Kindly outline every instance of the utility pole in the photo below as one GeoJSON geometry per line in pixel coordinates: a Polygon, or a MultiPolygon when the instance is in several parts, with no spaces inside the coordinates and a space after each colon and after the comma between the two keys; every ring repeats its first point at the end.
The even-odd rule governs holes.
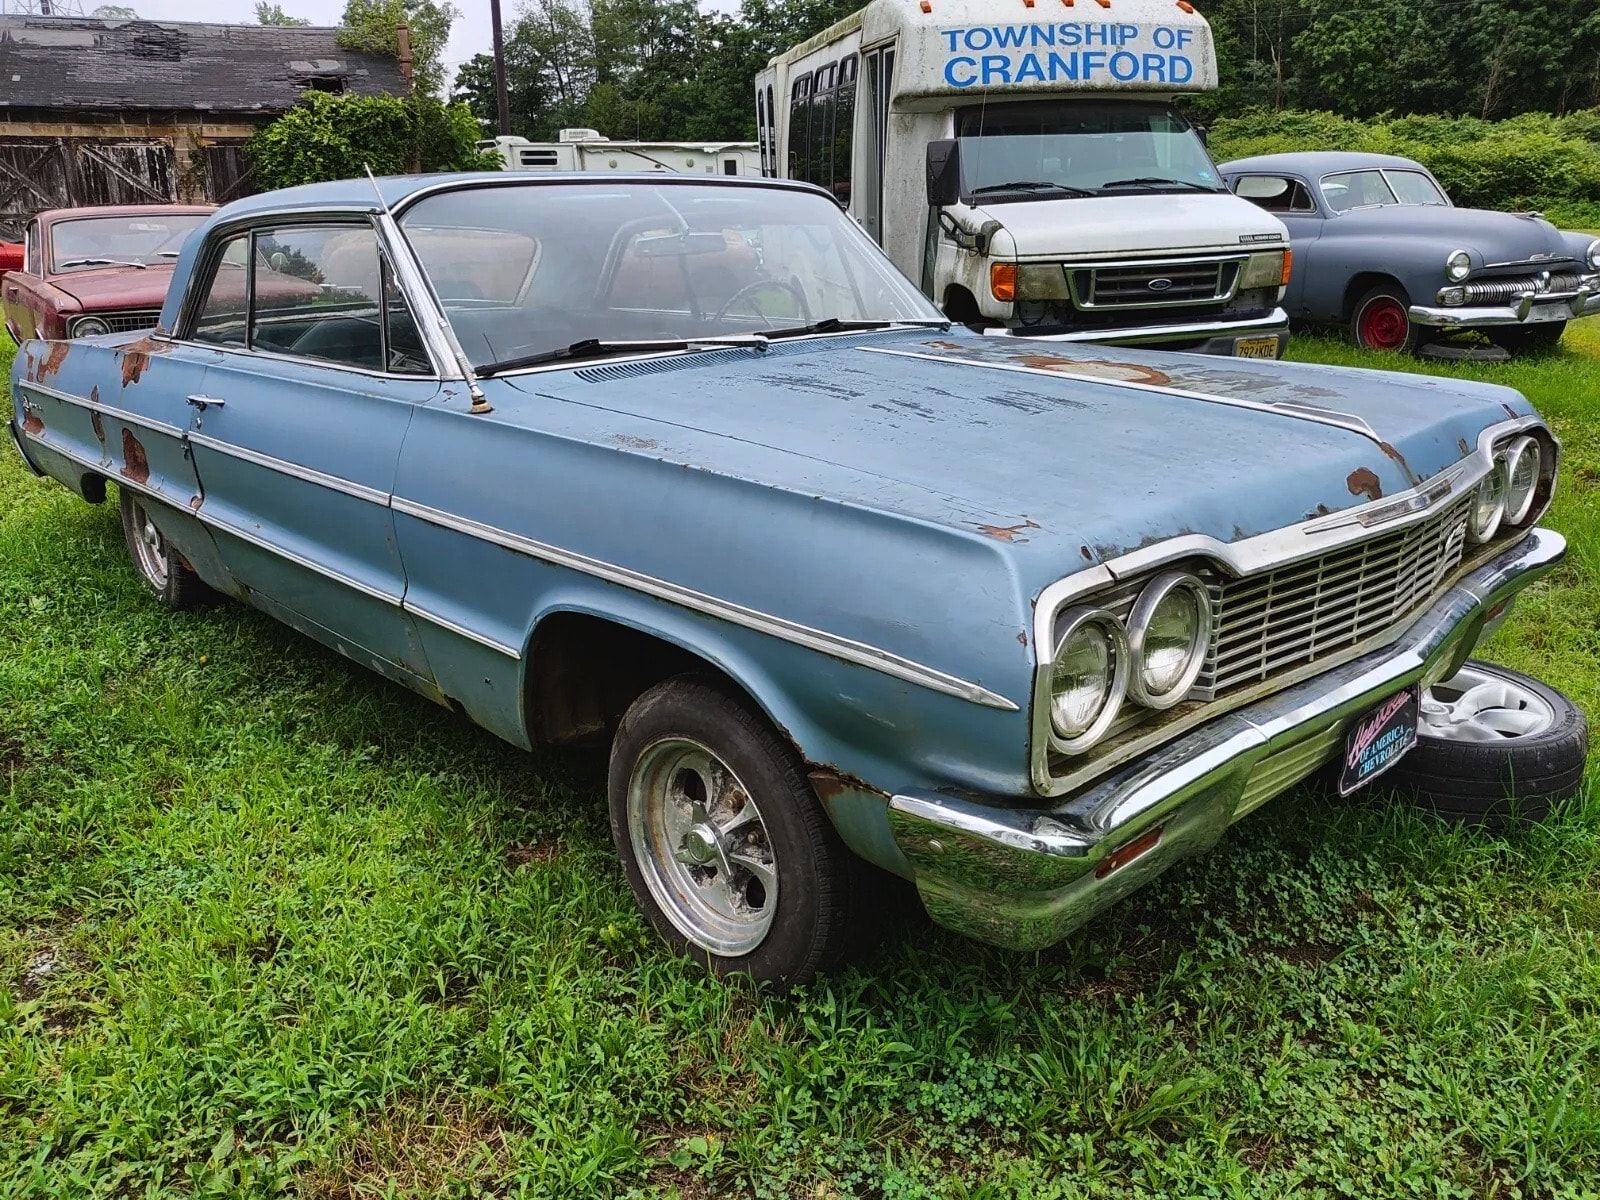
{"type": "Polygon", "coordinates": [[[490,0],[492,24],[494,71],[498,133],[502,136],[509,136],[511,132],[500,0],[490,0]]]}

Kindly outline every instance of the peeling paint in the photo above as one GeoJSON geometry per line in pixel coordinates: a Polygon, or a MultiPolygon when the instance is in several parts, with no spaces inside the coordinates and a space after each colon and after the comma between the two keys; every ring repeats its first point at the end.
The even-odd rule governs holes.
{"type": "Polygon", "coordinates": [[[1347,478],[1348,491],[1353,495],[1365,494],[1369,500],[1376,500],[1381,498],[1383,494],[1379,479],[1370,469],[1364,467],[1354,470],[1347,478]]]}
{"type": "Polygon", "coordinates": [[[640,437],[628,434],[615,434],[612,439],[619,445],[637,449],[646,450],[658,448],[659,444],[655,439],[640,437]]]}
{"type": "Polygon", "coordinates": [[[125,464],[120,473],[131,482],[142,484],[148,481],[150,473],[147,457],[142,445],[129,429],[124,428],[122,435],[122,445],[125,464]]]}
{"type": "Polygon", "coordinates": [[[1071,372],[1076,375],[1098,377],[1153,386],[1171,385],[1172,377],[1167,373],[1146,365],[1102,360],[1080,360],[1054,355],[1031,353],[1014,356],[1019,365],[1039,370],[1071,372]]]}
{"type": "Polygon", "coordinates": [[[189,500],[188,505],[192,511],[198,511],[203,503],[203,496],[199,495],[195,495],[189,500]]]}
{"type": "Polygon", "coordinates": [[[1025,647],[1028,645],[1028,638],[1026,632],[1023,631],[1018,633],[1017,638],[1019,644],[1025,647]]]}
{"type": "Polygon", "coordinates": [[[63,365],[70,349],[69,343],[64,342],[52,342],[45,358],[38,366],[37,373],[33,378],[35,382],[42,382],[57,373],[63,365]]]}
{"type": "Polygon", "coordinates": [[[829,765],[809,764],[808,776],[817,795],[825,805],[847,792],[860,792],[887,797],[888,793],[873,787],[859,778],[829,765]]]}
{"type": "Polygon", "coordinates": [[[1380,441],[1379,445],[1384,454],[1400,466],[1407,476],[1413,483],[1420,482],[1418,478],[1411,470],[1403,454],[1395,447],[1387,441],[1380,441]]]}
{"type": "Polygon", "coordinates": [[[170,353],[171,344],[146,337],[118,349],[117,354],[121,361],[121,383],[124,388],[138,383],[148,366],[152,355],[170,353]]]}
{"type": "Polygon", "coordinates": [[[101,414],[97,411],[91,411],[90,417],[93,431],[98,440],[104,448],[106,438],[103,420],[101,414]]]}
{"type": "Polygon", "coordinates": [[[32,407],[25,407],[22,427],[25,432],[35,436],[43,432],[45,427],[43,421],[32,407]]]}
{"type": "Polygon", "coordinates": [[[1006,526],[1000,526],[981,524],[976,525],[977,530],[985,536],[1010,543],[1025,542],[1029,539],[1025,536],[1025,530],[1041,528],[1038,524],[1030,520],[1024,520],[1021,524],[1006,526]]]}

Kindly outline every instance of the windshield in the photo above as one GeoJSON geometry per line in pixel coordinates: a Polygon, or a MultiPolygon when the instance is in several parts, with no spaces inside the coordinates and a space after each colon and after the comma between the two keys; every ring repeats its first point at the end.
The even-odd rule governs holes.
{"type": "Polygon", "coordinates": [[[903,278],[849,218],[827,197],[786,188],[682,183],[617,183],[525,184],[453,190],[426,197],[404,212],[401,225],[441,300],[467,356],[475,367],[535,356],[583,342],[661,342],[742,335],[835,321],[942,321],[941,314],[903,278]]]}
{"type": "Polygon", "coordinates": [[[85,270],[114,265],[148,265],[174,262],[187,235],[207,219],[207,214],[153,214],[75,219],[55,222],[50,227],[52,272],[85,270]]]}
{"type": "Polygon", "coordinates": [[[1183,117],[1163,103],[1056,101],[996,104],[962,109],[957,114],[956,134],[959,140],[964,183],[967,193],[982,192],[996,199],[1021,199],[1042,194],[1041,185],[1057,185],[1066,190],[1101,194],[1143,191],[1222,191],[1217,171],[1197,133],[1183,117]],[[1007,196],[1006,184],[1030,185],[1007,196]]]}
{"type": "Polygon", "coordinates": [[[1428,175],[1417,170],[1368,169],[1325,176],[1322,180],[1322,190],[1329,207],[1337,213],[1360,207],[1403,205],[1420,205],[1443,206],[1449,203],[1428,175]]]}

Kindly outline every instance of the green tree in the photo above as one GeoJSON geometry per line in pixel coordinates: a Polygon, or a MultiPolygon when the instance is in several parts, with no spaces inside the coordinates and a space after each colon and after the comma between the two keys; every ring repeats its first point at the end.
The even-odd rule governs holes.
{"type": "Polygon", "coordinates": [[[138,20],[138,15],[135,9],[124,5],[106,4],[94,8],[90,14],[94,18],[109,19],[138,20]]]}
{"type": "Polygon", "coordinates": [[[266,0],[257,0],[255,7],[255,15],[258,24],[264,26],[291,27],[306,27],[312,25],[310,20],[291,16],[285,13],[281,5],[276,3],[270,3],[266,0]]]}
{"type": "Polygon", "coordinates": [[[414,88],[421,93],[438,96],[445,83],[442,56],[454,21],[460,14],[459,9],[447,0],[348,0],[336,40],[344,48],[398,57],[397,28],[403,24],[408,27],[412,51],[414,88]]]}

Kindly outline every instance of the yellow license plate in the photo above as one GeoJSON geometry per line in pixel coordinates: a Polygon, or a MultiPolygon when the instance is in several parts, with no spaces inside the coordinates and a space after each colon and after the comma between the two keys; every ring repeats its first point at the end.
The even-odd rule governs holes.
{"type": "Polygon", "coordinates": [[[1278,354],[1278,339],[1275,335],[1265,337],[1249,337],[1236,339],[1234,343],[1234,355],[1238,357],[1268,359],[1275,359],[1278,354]]]}

